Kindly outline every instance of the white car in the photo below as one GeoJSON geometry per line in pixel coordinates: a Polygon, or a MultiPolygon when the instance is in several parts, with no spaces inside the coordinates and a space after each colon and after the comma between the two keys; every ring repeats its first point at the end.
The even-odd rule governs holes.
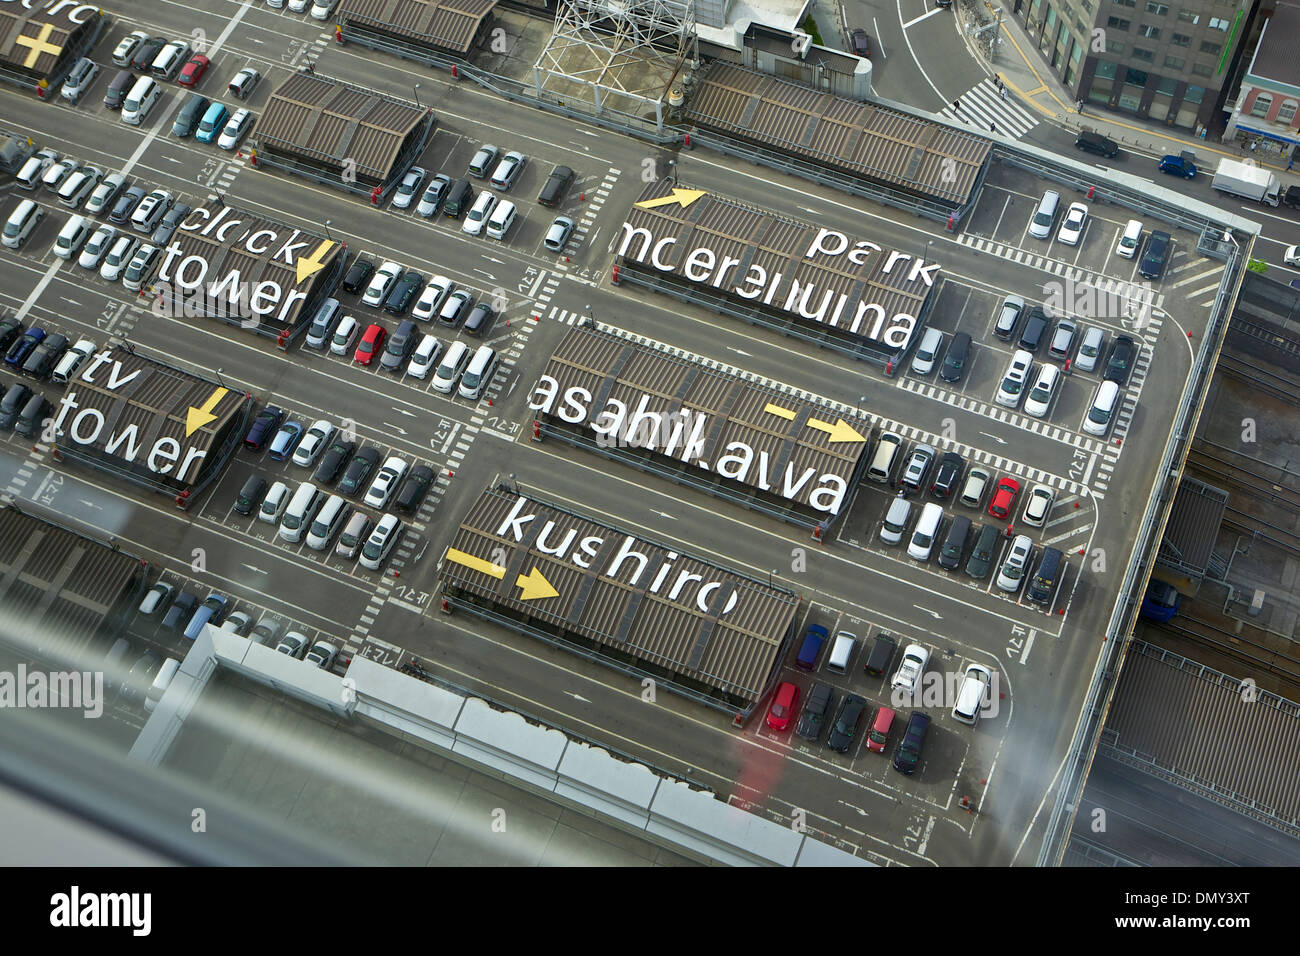
{"type": "Polygon", "coordinates": [[[1042,527],[1053,504],[1055,492],[1049,485],[1037,484],[1029,494],[1023,515],[1024,523],[1034,527],[1042,527]]]}
{"type": "Polygon", "coordinates": [[[451,178],[444,174],[440,173],[434,175],[425,190],[417,207],[417,214],[424,217],[429,217],[433,215],[441,204],[448,190],[452,184],[451,178]]]}
{"type": "Polygon", "coordinates": [[[228,85],[228,90],[238,98],[245,99],[257,85],[260,79],[260,73],[252,67],[245,67],[238,72],[228,85]]]}
{"type": "Polygon", "coordinates": [[[80,163],[72,158],[65,158],[54,161],[42,175],[41,182],[48,188],[56,192],[66,179],[80,167],[80,163]]]}
{"type": "Polygon", "coordinates": [[[217,144],[219,148],[227,151],[234,150],[242,138],[248,132],[253,120],[253,114],[247,108],[240,108],[231,115],[218,138],[217,144]]]}
{"type": "Polygon", "coordinates": [[[1070,205],[1059,229],[1057,237],[1058,241],[1071,245],[1078,245],[1088,217],[1088,208],[1084,203],[1076,202],[1070,205]]]}
{"type": "Polygon", "coordinates": [[[509,190],[518,177],[526,162],[525,155],[517,151],[510,151],[503,156],[492,175],[490,182],[493,187],[505,191],[509,190]]]}
{"type": "Polygon", "coordinates": [[[110,281],[117,281],[131,260],[138,246],[139,240],[129,235],[120,235],[111,247],[100,268],[100,277],[110,281]]]}
{"type": "Polygon", "coordinates": [[[73,209],[79,208],[98,185],[103,175],[102,171],[92,166],[86,166],[69,175],[58,190],[58,197],[61,204],[73,209]]]}
{"type": "Polygon", "coordinates": [[[1032,543],[1028,535],[1017,535],[1006,558],[1003,562],[997,576],[996,582],[999,588],[1006,592],[1013,593],[1019,590],[1027,567],[1032,547],[1032,543]]]}
{"type": "Polygon", "coordinates": [[[296,464],[302,466],[311,466],[328,445],[337,429],[329,420],[317,420],[304,435],[292,456],[292,461],[296,464]]]}
{"type": "Polygon", "coordinates": [[[473,205],[466,215],[462,228],[462,232],[476,236],[480,235],[497,202],[497,196],[485,190],[480,192],[473,205]]]}
{"type": "Polygon", "coordinates": [[[959,499],[962,504],[975,508],[979,508],[985,490],[991,479],[990,473],[986,470],[978,467],[974,467],[969,470],[959,499]]]}
{"type": "Polygon", "coordinates": [[[1283,260],[1286,264],[1294,266],[1300,266],[1300,245],[1290,245],[1285,250],[1283,254],[1283,260]]]}
{"type": "Polygon", "coordinates": [[[362,298],[363,304],[375,307],[381,306],[385,300],[391,288],[403,271],[402,266],[395,262],[385,261],[374,273],[362,298]]]}
{"type": "Polygon", "coordinates": [[[1104,330],[1097,326],[1091,326],[1086,329],[1081,339],[1080,345],[1073,362],[1073,368],[1083,371],[1092,372],[1095,368],[1103,347],[1105,336],[1104,330]]]}
{"type": "Polygon", "coordinates": [[[112,62],[119,67],[129,67],[133,56],[141,44],[149,39],[149,34],[138,30],[126,35],[119,43],[111,55],[112,62]]]}
{"type": "Polygon", "coordinates": [[[288,0],[288,8],[290,12],[298,13],[302,13],[306,11],[311,1],[312,0],[288,0]]]}
{"type": "Polygon", "coordinates": [[[1021,349],[1014,353],[1006,374],[1000,384],[995,399],[998,404],[1011,408],[1018,408],[1033,362],[1032,352],[1021,349]]]}
{"type": "Polygon", "coordinates": [[[914,695],[920,679],[927,666],[930,652],[924,646],[917,644],[909,644],[906,648],[898,669],[891,681],[891,688],[908,696],[914,695]]]}
{"type": "Polygon", "coordinates": [[[117,228],[107,224],[102,224],[97,228],[81,251],[78,262],[81,267],[90,270],[97,270],[118,236],[117,228]]]}
{"type": "Polygon", "coordinates": [[[19,185],[25,189],[31,190],[41,183],[44,175],[53,163],[57,162],[61,158],[57,152],[49,148],[41,148],[28,158],[18,174],[19,185]]]}
{"type": "Polygon", "coordinates": [[[378,509],[384,508],[407,470],[408,464],[398,456],[391,456],[386,460],[367,491],[363,500],[366,505],[378,509]]]}
{"type": "Polygon", "coordinates": [[[334,332],[330,342],[330,350],[332,354],[343,356],[348,354],[361,327],[356,318],[350,315],[344,317],[334,332]]]}
{"type": "Polygon", "coordinates": [[[338,647],[323,641],[317,641],[303,659],[322,669],[329,670],[338,652],[338,647]]]}
{"type": "Polygon", "coordinates": [[[412,354],[407,370],[407,375],[422,380],[426,379],[434,368],[443,350],[442,343],[433,334],[425,334],[412,354]]]}
{"type": "Polygon", "coordinates": [[[1053,399],[1061,374],[1059,366],[1047,363],[1043,363],[1040,367],[1033,385],[1025,399],[1024,410],[1027,415],[1038,418],[1045,417],[1053,399]]]}
{"type": "Polygon", "coordinates": [[[337,5],[338,0],[316,0],[312,4],[310,11],[310,16],[314,19],[321,21],[327,20],[331,15],[337,5]]]}
{"type": "Polygon", "coordinates": [[[564,216],[557,216],[550,226],[544,238],[544,246],[549,250],[557,253],[562,252],[574,229],[574,222],[571,218],[564,216]]]}
{"type": "Polygon", "coordinates": [[[414,165],[403,177],[393,196],[392,207],[403,209],[408,208],[421,187],[427,174],[425,169],[414,165]]]}
{"type": "Polygon", "coordinates": [[[276,646],[275,651],[289,656],[296,659],[302,659],[304,653],[310,645],[309,639],[299,631],[288,631],[276,646]]]}
{"type": "Polygon", "coordinates": [[[438,275],[431,279],[412,309],[412,317],[424,321],[429,321],[436,315],[443,301],[448,294],[455,289],[455,283],[446,276],[438,275]]]}
{"type": "Polygon", "coordinates": [[[85,211],[92,214],[101,214],[111,209],[111,205],[125,184],[125,177],[120,173],[110,173],[97,185],[87,201],[85,211]]]}
{"type": "Polygon", "coordinates": [[[143,198],[132,214],[131,219],[132,228],[145,233],[152,233],[165,213],[170,209],[174,201],[173,197],[167,190],[155,189],[143,198]]]}
{"type": "Polygon", "coordinates": [[[401,535],[403,525],[395,515],[387,514],[380,518],[361,550],[358,563],[371,570],[379,569],[401,535]]]}

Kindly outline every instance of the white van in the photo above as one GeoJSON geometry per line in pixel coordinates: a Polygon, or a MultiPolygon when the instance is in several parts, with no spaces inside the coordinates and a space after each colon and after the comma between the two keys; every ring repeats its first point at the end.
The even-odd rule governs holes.
{"type": "Polygon", "coordinates": [[[919,561],[929,561],[943,514],[942,507],[935,502],[929,502],[924,505],[913,534],[908,550],[909,556],[919,561]]]}
{"type": "Polygon", "coordinates": [[[92,223],[85,217],[81,215],[72,215],[67,221],[57,237],[53,247],[54,254],[66,260],[71,259],[85,242],[92,230],[92,223]]]}
{"type": "Polygon", "coordinates": [[[321,505],[323,496],[319,490],[309,482],[303,481],[293,495],[282,519],[278,533],[282,540],[292,543],[296,543],[302,540],[304,531],[311,523],[321,505]]]}
{"type": "Polygon", "coordinates": [[[145,121],[162,94],[162,87],[150,77],[141,76],[135,83],[123,103],[121,114],[122,120],[129,125],[140,125],[145,121]]]}
{"type": "Polygon", "coordinates": [[[856,636],[846,631],[839,631],[836,636],[834,643],[825,665],[827,670],[840,674],[846,674],[851,657],[856,645],[856,636]]]}
{"type": "Polygon", "coordinates": [[[346,499],[337,494],[331,494],[321,508],[309,529],[306,539],[307,546],[315,550],[322,551],[326,549],[335,535],[340,529],[346,517],[347,505],[346,499]]]}
{"type": "Polygon", "coordinates": [[[16,249],[20,248],[44,216],[44,209],[32,199],[24,199],[17,206],[6,222],[2,240],[5,247],[16,249]]]}
{"type": "Polygon", "coordinates": [[[1053,190],[1047,190],[1044,195],[1031,221],[1028,231],[1030,236],[1041,239],[1047,239],[1051,234],[1052,228],[1060,199],[1059,193],[1053,190]]]}
{"type": "Polygon", "coordinates": [[[911,370],[916,375],[927,375],[933,371],[935,360],[942,345],[943,335],[940,330],[928,327],[912,359],[911,370]]]}
{"type": "Polygon", "coordinates": [[[911,514],[911,503],[905,498],[900,496],[893,499],[886,514],[880,533],[881,539],[890,544],[897,544],[901,541],[911,514]]]}
{"type": "Polygon", "coordinates": [[[1143,223],[1139,220],[1134,219],[1128,221],[1115,249],[1115,254],[1128,259],[1133,259],[1139,247],[1143,229],[1143,223]]]}
{"type": "Polygon", "coordinates": [[[991,672],[986,668],[977,664],[972,664],[967,667],[951,713],[956,720],[974,726],[977,722],[989,691],[992,681],[991,672]]]}
{"type": "Polygon", "coordinates": [[[434,389],[444,393],[451,393],[465,367],[470,355],[468,347],[464,342],[456,341],[449,346],[435,374],[431,384],[434,389]]]}
{"type": "Polygon", "coordinates": [[[52,373],[51,378],[55,383],[66,384],[85,361],[87,357],[95,351],[95,343],[88,339],[80,339],[75,344],[59,361],[52,373]]]}
{"type": "Polygon", "coordinates": [[[516,220],[516,206],[512,201],[503,199],[497,203],[486,225],[486,234],[491,238],[503,240],[516,220]]]}
{"type": "Polygon", "coordinates": [[[15,178],[17,187],[30,191],[34,190],[40,185],[44,172],[57,158],[57,153],[48,149],[42,149],[27,159],[15,178]]]}
{"type": "Polygon", "coordinates": [[[190,52],[189,45],[186,41],[176,40],[168,43],[161,49],[154,59],[150,67],[150,72],[159,79],[169,81],[175,76],[185,62],[190,52]]]}
{"type": "Polygon", "coordinates": [[[882,483],[889,483],[897,455],[904,441],[900,435],[890,432],[882,432],[880,439],[868,470],[868,479],[882,483]]]}
{"type": "Polygon", "coordinates": [[[1107,380],[1100,384],[1083,422],[1082,428],[1085,433],[1100,437],[1105,435],[1109,428],[1114,411],[1118,403],[1119,387],[1117,383],[1107,380]]]}
{"type": "Polygon", "coordinates": [[[152,712],[169,686],[179,669],[180,661],[174,658],[168,658],[162,665],[147,692],[144,704],[146,711],[152,712]]]}
{"type": "Polygon", "coordinates": [[[495,350],[485,344],[477,349],[461,377],[458,395],[469,400],[478,400],[494,376],[497,368],[498,358],[495,350]]]}

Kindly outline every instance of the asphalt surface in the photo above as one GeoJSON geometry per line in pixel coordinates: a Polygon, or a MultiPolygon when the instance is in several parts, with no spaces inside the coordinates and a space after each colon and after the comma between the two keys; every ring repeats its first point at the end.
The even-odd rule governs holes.
{"type": "MultiPolygon", "coordinates": [[[[435,467],[440,477],[382,573],[275,539],[273,526],[232,513],[233,498],[250,472],[293,483],[309,476],[302,469],[241,450],[217,486],[187,512],[102,476],[59,468],[16,435],[3,436],[0,475],[6,489],[151,559],[169,579],[196,592],[223,591],[241,607],[339,642],[345,659],[359,653],[394,664],[413,655],[445,678],[710,786],[735,802],[787,823],[802,811],[812,832],[881,863],[1033,863],[1059,765],[1071,736],[1205,314],[1194,306],[1218,280],[1218,265],[1194,256],[1194,238],[1181,233],[1148,322],[1076,298],[1086,279],[1103,276],[1134,297],[1133,263],[1110,255],[1127,215],[1098,207],[1077,247],[1027,238],[1025,225],[1044,184],[996,167],[966,230],[954,236],[887,210],[710,153],[684,152],[676,171],[681,181],[943,263],[934,327],[971,333],[977,345],[968,375],[955,387],[929,376],[888,378],[839,356],[608,281],[609,249],[629,205],[670,158],[640,143],[500,101],[474,87],[356,47],[337,47],[318,22],[252,5],[222,4],[214,14],[151,0],[120,17],[95,51],[101,62],[129,29],[221,39],[200,90],[212,96],[248,62],[265,74],[247,105],[258,113],[289,69],[313,60],[319,73],[409,99],[416,81],[440,123],[420,166],[457,176],[481,141],[524,151],[530,161],[514,191],[523,218],[506,242],[463,236],[451,221],[371,206],[323,186],[251,168],[243,157],[169,135],[181,91],[174,84],[142,130],[127,128],[101,105],[108,68],[78,107],[0,92],[5,123],[62,152],[196,201],[220,191],[228,204],[300,225],[326,228],[353,251],[449,277],[506,305],[487,337],[505,360],[482,402],[450,399],[421,384],[296,347],[288,353],[220,322],[157,317],[136,297],[48,251],[64,215],[49,215],[21,252],[0,256],[0,301],[27,319],[104,342],[121,336],[151,355],[212,374],[304,419],[353,420],[360,441],[435,467]],[[1000,674],[999,712],[972,731],[938,705],[921,769],[909,780],[887,765],[902,728],[897,724],[885,758],[865,751],[859,734],[847,757],[752,722],[741,732],[720,716],[663,693],[646,703],[638,684],[526,638],[436,608],[437,561],[468,506],[487,484],[511,476],[530,492],[759,577],[771,573],[808,600],[807,620],[867,637],[884,630],[931,648],[931,674],[982,662],[1000,674]],[[1068,553],[1068,571],[1047,610],[882,543],[877,534],[892,492],[864,481],[831,539],[819,547],[802,531],[555,443],[532,443],[527,394],[569,323],[584,315],[861,409],[915,441],[951,438],[990,471],[1019,477],[1018,510],[1037,482],[1054,488],[1055,504],[1043,529],[1015,528],[1068,553]],[[1102,440],[1078,432],[1098,374],[1069,375],[1044,421],[999,408],[991,401],[1012,349],[987,331],[1007,293],[1066,297],[1088,324],[1137,334],[1144,344],[1113,432],[1102,440]],[[563,162],[579,173],[562,209],[580,225],[564,257],[545,252],[540,241],[553,213],[531,202],[552,164],[563,162]]],[[[864,674],[856,656],[847,676],[814,675],[877,705],[889,701],[887,684],[864,674]]],[[[139,642],[183,654],[180,639],[140,620],[131,627],[139,642]]],[[[366,321],[394,322],[341,293],[346,310],[366,321]]],[[[0,197],[5,215],[20,198],[11,186],[0,197]]],[[[785,676],[807,691],[810,679],[788,667],[785,676]]],[[[950,502],[946,511],[993,521],[950,502]]]]}

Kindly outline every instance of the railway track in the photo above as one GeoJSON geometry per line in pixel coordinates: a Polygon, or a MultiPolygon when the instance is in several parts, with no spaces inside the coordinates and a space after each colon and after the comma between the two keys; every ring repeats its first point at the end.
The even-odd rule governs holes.
{"type": "Polygon", "coordinates": [[[1273,525],[1250,514],[1228,506],[1224,511],[1223,526],[1248,535],[1254,539],[1272,544],[1294,556],[1300,557],[1300,534],[1273,525]]]}
{"type": "Polygon", "coordinates": [[[1198,438],[1188,451],[1188,464],[1202,472],[1235,485],[1249,492],[1258,499],[1280,504],[1300,514],[1300,491],[1279,482],[1283,474],[1280,466],[1272,466],[1198,438]],[[1278,473],[1278,481],[1264,471],[1270,470],[1278,473]]]}
{"type": "Polygon", "coordinates": [[[1253,365],[1225,351],[1220,354],[1216,368],[1227,376],[1253,386],[1262,392],[1291,404],[1300,404],[1300,381],[1290,376],[1253,365]]]}
{"type": "Polygon", "coordinates": [[[1146,626],[1195,641],[1227,656],[1295,684],[1300,685],[1300,659],[1264,646],[1248,638],[1215,625],[1179,614],[1169,621],[1158,623],[1147,621],[1146,626]]]}

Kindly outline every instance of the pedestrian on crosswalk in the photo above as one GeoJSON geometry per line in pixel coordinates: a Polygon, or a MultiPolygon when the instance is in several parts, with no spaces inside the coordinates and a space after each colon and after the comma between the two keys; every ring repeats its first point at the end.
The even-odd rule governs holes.
{"type": "Polygon", "coordinates": [[[994,122],[990,122],[989,127],[991,133],[996,133],[996,126],[994,122]]]}
{"type": "Polygon", "coordinates": [[[1008,95],[1006,87],[1000,85],[1000,93],[1001,99],[1005,101],[1008,95]]]}
{"type": "Polygon", "coordinates": [[[952,107],[954,111],[960,111],[961,107],[960,100],[956,98],[953,102],[952,107]]]}
{"type": "Polygon", "coordinates": [[[1001,90],[1003,89],[1003,85],[999,75],[995,73],[994,80],[995,78],[995,83],[998,89],[1001,90]]]}

